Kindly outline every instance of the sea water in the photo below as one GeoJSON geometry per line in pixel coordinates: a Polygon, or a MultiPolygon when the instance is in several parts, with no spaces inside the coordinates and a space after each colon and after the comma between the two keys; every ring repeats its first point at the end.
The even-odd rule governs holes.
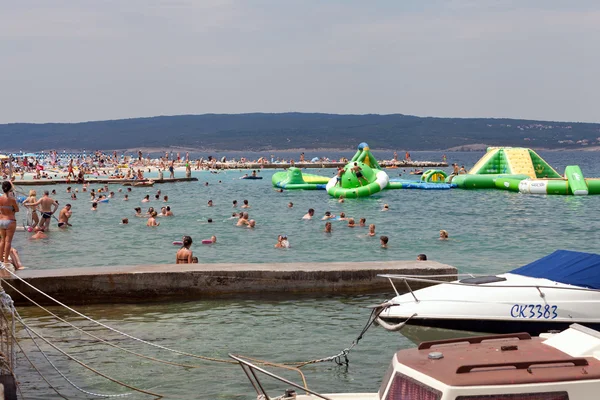
{"type": "MultiPolygon", "coordinates": [[[[272,170],[260,170],[261,180],[239,180],[246,171],[229,170],[215,174],[205,171],[193,171],[200,181],[132,189],[129,201],[122,201],[126,188],[110,184],[117,197],[92,212],[88,193],[79,190],[77,201],[71,201],[65,185],[37,187],[38,195],[45,189],[57,189],[56,200],[73,205],[72,229],[64,230],[53,229],[48,240],[31,241],[26,233],[17,233],[14,242],[28,268],[42,269],[90,266],[174,263],[177,248],[171,243],[188,234],[195,240],[192,249],[202,263],[227,262],[294,262],[411,260],[423,252],[431,259],[458,267],[460,272],[491,273],[509,270],[560,249],[598,252],[600,248],[600,196],[534,196],[496,190],[473,191],[456,189],[448,191],[389,190],[368,198],[338,202],[323,191],[274,191],[271,184],[272,170]],[[348,228],[344,221],[333,221],[333,234],[324,234],[324,222],[319,219],[327,211],[376,224],[377,237],[367,237],[368,228],[348,228]],[[158,219],[160,227],[146,228],[146,219],[134,217],[133,207],[156,208],[169,204],[176,217],[158,219]],[[244,198],[250,201],[249,217],[258,221],[255,230],[235,226],[231,214],[239,210],[244,198]],[[292,247],[288,249],[273,248],[279,234],[287,234],[292,247]],[[380,249],[378,238],[381,234],[390,237],[389,249],[380,249]],[[308,221],[301,219],[310,207],[315,209],[315,219],[308,221]],[[201,245],[199,241],[217,235],[217,245],[201,245]],[[451,240],[438,241],[439,229],[448,230],[451,240]],[[160,201],[153,200],[158,188],[162,191],[160,201]],[[128,226],[119,224],[124,217],[130,218],[128,226]],[[151,203],[139,202],[148,193],[151,203]],[[162,201],[163,195],[170,196],[167,204],[162,201]],[[238,201],[238,208],[231,207],[234,199],[238,201]],[[209,199],[213,200],[214,207],[206,206],[209,199]],[[388,203],[390,211],[380,211],[388,203]]],[[[391,292],[378,296],[355,296],[314,298],[182,302],[165,304],[92,306],[80,308],[82,312],[145,340],[190,352],[224,359],[231,352],[279,362],[300,361],[335,355],[353,341],[370,315],[367,306],[392,296],[391,292]]],[[[246,399],[256,398],[241,369],[226,364],[208,363],[151,348],[95,327],[94,333],[134,350],[187,364],[198,363],[202,368],[185,369],[153,363],[110,349],[77,333],[34,308],[21,308],[22,316],[56,343],[95,367],[131,383],[179,399],[209,398],[246,399]]],[[[375,390],[395,350],[412,345],[400,335],[372,327],[350,356],[349,368],[327,363],[305,368],[310,387],[322,392],[375,390]]],[[[542,156],[562,174],[566,165],[580,165],[586,177],[600,177],[596,152],[541,152],[542,156]]],[[[55,354],[53,361],[70,373],[81,387],[107,392],[119,391],[115,388],[55,354]]],[[[53,398],[53,394],[20,357],[18,373],[28,398],[53,398]]],[[[72,396],[74,392],[43,361],[35,350],[31,354],[56,385],[72,396]]],[[[448,161],[471,167],[483,153],[448,153],[448,161]]],[[[415,160],[439,160],[442,153],[412,153],[415,160]]],[[[389,177],[411,178],[410,169],[388,169],[389,177]]],[[[306,171],[332,177],[334,169],[306,171]]],[[[33,349],[31,341],[23,340],[27,349],[33,349]]]]}

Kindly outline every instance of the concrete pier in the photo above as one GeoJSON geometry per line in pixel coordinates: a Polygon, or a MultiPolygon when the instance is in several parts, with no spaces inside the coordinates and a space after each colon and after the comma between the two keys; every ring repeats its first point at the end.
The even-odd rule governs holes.
{"type": "MultiPolygon", "coordinates": [[[[282,298],[293,298],[303,294],[312,296],[338,294],[381,293],[391,298],[394,293],[388,280],[377,276],[383,274],[438,275],[442,274],[457,275],[457,268],[433,261],[375,261],[368,262],[232,264],[228,263],[208,264],[176,264],[77,268],[42,270],[29,269],[17,272],[22,279],[53,297],[69,305],[112,303],[130,303],[219,298],[253,298],[271,296],[282,298]]],[[[16,278],[4,278],[26,295],[43,304],[52,304],[48,299],[34,291],[16,278]]],[[[14,300],[18,307],[32,304],[7,286],[3,284],[5,290],[14,300]]],[[[410,282],[413,290],[428,285],[410,282]]],[[[406,285],[397,284],[398,290],[406,290],[406,285]]],[[[455,280],[454,276],[446,280],[455,280]]]]}

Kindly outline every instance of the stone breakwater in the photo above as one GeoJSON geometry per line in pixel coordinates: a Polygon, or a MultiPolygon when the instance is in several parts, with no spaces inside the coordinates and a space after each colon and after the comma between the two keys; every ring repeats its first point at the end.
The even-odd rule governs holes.
{"type": "MultiPolygon", "coordinates": [[[[43,270],[28,269],[18,272],[19,277],[42,291],[66,304],[142,303],[162,301],[198,300],[216,298],[257,298],[271,296],[279,298],[295,298],[300,295],[315,296],[338,294],[384,293],[392,296],[394,292],[388,280],[377,275],[384,274],[423,275],[449,275],[447,280],[456,280],[457,268],[433,261],[375,261],[371,262],[287,263],[258,263],[172,264],[128,266],[91,267],[43,270]]],[[[49,299],[27,286],[17,278],[5,277],[8,283],[27,296],[43,304],[53,304],[49,299]]],[[[32,304],[5,283],[4,288],[18,307],[32,304]]],[[[411,281],[411,289],[416,290],[430,284],[411,281]]],[[[406,290],[405,285],[395,285],[400,290],[406,290]]]]}

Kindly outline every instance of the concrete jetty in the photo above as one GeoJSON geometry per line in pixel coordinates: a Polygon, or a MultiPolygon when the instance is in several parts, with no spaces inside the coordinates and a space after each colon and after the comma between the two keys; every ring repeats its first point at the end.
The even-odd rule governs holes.
{"type": "MultiPolygon", "coordinates": [[[[280,298],[294,298],[304,294],[312,296],[338,294],[379,293],[385,294],[382,298],[391,297],[394,293],[388,280],[377,276],[383,274],[438,275],[443,274],[452,275],[446,280],[454,280],[458,270],[454,267],[433,261],[373,261],[369,262],[293,263],[256,263],[240,264],[226,263],[204,264],[177,264],[72,268],[62,269],[40,270],[30,269],[18,271],[19,277],[58,300],[70,305],[113,303],[130,303],[219,298],[253,298],[269,296],[280,298]]],[[[26,295],[43,304],[53,304],[48,299],[27,286],[16,278],[9,277],[4,279],[26,295]]],[[[6,285],[2,285],[18,306],[24,306],[32,304],[6,285]]],[[[416,290],[429,284],[410,282],[411,288],[416,290]]],[[[406,285],[396,284],[397,290],[407,290],[406,285]]]]}

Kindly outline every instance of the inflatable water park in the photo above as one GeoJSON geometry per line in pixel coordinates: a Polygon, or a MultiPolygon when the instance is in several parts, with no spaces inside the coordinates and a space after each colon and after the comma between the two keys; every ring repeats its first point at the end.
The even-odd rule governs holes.
{"type": "Polygon", "coordinates": [[[301,169],[292,167],[285,171],[274,173],[272,180],[273,186],[284,189],[325,190],[333,197],[355,198],[370,196],[383,190],[398,189],[447,190],[451,188],[470,189],[498,189],[529,194],[568,195],[589,195],[600,194],[600,178],[585,178],[579,165],[566,166],[564,175],[560,174],[532,149],[516,147],[489,147],[484,155],[467,174],[449,175],[442,170],[432,169],[424,172],[420,180],[391,179],[373,156],[367,143],[359,144],[356,154],[334,177],[329,177],[303,173],[301,169]]]}
{"type": "Polygon", "coordinates": [[[456,185],[450,182],[446,182],[447,174],[441,170],[429,170],[423,173],[420,181],[397,179],[390,179],[388,175],[381,167],[371,152],[367,143],[361,143],[352,159],[339,171],[339,175],[332,177],[327,177],[302,173],[300,169],[292,167],[286,171],[275,173],[272,179],[273,186],[284,189],[324,189],[333,197],[355,198],[369,196],[383,190],[398,189],[447,190],[456,185]]]}
{"type": "Polygon", "coordinates": [[[447,177],[447,182],[453,182],[458,188],[467,189],[484,189],[495,188],[528,194],[577,195],[600,194],[600,178],[585,178],[579,166],[574,165],[566,167],[564,177],[556,171],[532,149],[507,147],[490,147],[484,155],[467,174],[451,176],[447,177]]]}

